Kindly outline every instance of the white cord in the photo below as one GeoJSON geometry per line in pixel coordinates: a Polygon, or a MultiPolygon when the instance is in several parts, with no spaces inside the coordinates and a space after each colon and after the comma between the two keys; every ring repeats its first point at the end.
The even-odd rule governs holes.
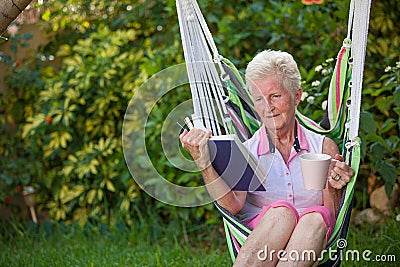
{"type": "Polygon", "coordinates": [[[354,0],[354,20],[352,34],[352,43],[353,63],[352,80],[351,97],[350,95],[351,102],[350,111],[351,117],[349,133],[349,136],[351,140],[358,136],[361,103],[362,89],[363,75],[368,33],[369,20],[371,0],[354,0]]]}

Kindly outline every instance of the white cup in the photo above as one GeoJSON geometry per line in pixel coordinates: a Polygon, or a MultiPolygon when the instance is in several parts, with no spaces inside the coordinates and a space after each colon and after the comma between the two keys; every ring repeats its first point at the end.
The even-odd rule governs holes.
{"type": "Polygon", "coordinates": [[[310,190],[321,190],[325,188],[328,172],[329,166],[331,162],[331,156],[326,154],[315,154],[309,153],[307,154],[303,154],[300,156],[300,160],[304,185],[305,189],[310,190]]]}

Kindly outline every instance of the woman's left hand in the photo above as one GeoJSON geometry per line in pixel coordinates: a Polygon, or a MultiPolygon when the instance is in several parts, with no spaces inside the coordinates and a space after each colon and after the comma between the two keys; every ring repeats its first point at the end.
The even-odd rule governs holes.
{"type": "Polygon", "coordinates": [[[344,162],[343,163],[343,158],[340,154],[336,154],[334,160],[332,160],[329,169],[329,174],[328,179],[329,183],[333,188],[337,189],[341,189],[345,186],[347,185],[347,184],[354,175],[355,174],[353,170],[344,162]]]}

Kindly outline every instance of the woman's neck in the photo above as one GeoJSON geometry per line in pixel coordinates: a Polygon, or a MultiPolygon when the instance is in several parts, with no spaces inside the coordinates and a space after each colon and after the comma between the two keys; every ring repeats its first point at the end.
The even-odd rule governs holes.
{"type": "Polygon", "coordinates": [[[291,147],[293,144],[295,137],[296,128],[296,123],[294,120],[293,122],[288,124],[288,126],[281,129],[272,130],[268,130],[268,134],[271,138],[274,143],[277,144],[283,144],[283,145],[287,144],[291,147]]]}
{"type": "Polygon", "coordinates": [[[292,148],[294,143],[296,132],[295,126],[296,127],[297,126],[295,121],[292,123],[287,127],[274,131],[268,131],[268,134],[271,138],[271,140],[274,144],[281,154],[285,162],[287,163],[289,159],[291,151],[292,148]]]}
{"type": "Polygon", "coordinates": [[[294,142],[294,130],[289,130],[287,131],[280,131],[276,133],[276,135],[273,140],[274,140],[275,145],[279,148],[277,149],[286,147],[291,148],[294,142]]]}

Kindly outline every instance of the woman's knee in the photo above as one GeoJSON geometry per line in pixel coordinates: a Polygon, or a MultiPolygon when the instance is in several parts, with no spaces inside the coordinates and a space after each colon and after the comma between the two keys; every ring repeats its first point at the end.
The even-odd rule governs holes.
{"type": "Polygon", "coordinates": [[[274,236],[278,239],[286,244],[290,237],[296,226],[296,220],[295,216],[289,208],[285,207],[271,207],[264,213],[254,230],[257,230],[257,233],[264,237],[269,237],[274,236]]]}
{"type": "Polygon", "coordinates": [[[270,207],[263,217],[267,220],[272,220],[278,223],[283,222],[293,224],[293,226],[297,224],[298,219],[298,215],[290,207],[284,206],[278,206],[274,207],[270,207]]]}
{"type": "Polygon", "coordinates": [[[328,230],[328,228],[325,223],[324,219],[320,213],[316,212],[311,212],[301,216],[299,220],[298,225],[303,225],[307,227],[310,231],[323,231],[325,234],[328,230]]]}

